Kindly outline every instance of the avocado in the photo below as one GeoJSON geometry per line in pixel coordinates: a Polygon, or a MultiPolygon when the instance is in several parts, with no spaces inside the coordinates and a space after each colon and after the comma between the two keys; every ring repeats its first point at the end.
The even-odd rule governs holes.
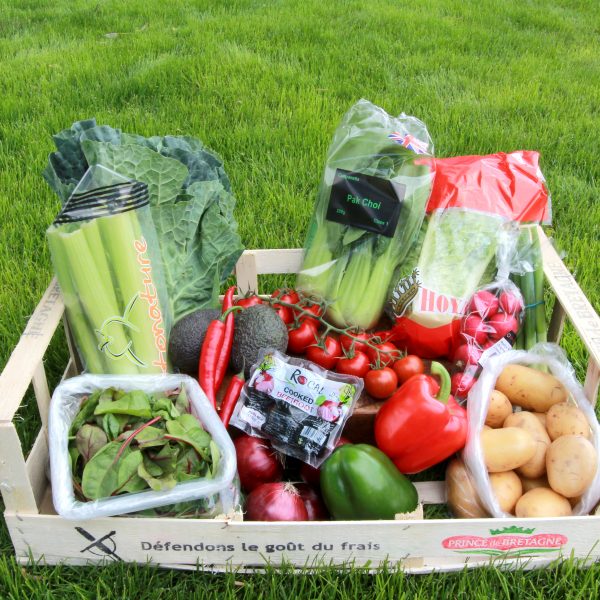
{"type": "Polygon", "coordinates": [[[170,333],[168,353],[174,370],[183,373],[196,377],[198,376],[198,366],[200,354],[206,331],[211,321],[218,318],[221,313],[220,309],[200,309],[183,317],[175,324],[170,333]]]}
{"type": "Polygon", "coordinates": [[[234,333],[230,364],[234,372],[238,373],[244,368],[245,376],[249,378],[252,365],[258,360],[260,349],[271,348],[284,352],[287,350],[288,332],[285,324],[274,309],[264,303],[250,307],[241,311],[235,315],[234,333]]]}

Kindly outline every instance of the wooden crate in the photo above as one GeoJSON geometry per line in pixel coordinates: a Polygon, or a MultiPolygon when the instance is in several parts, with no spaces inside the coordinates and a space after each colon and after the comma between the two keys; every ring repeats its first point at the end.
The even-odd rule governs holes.
{"type": "MultiPolygon", "coordinates": [[[[315,567],[322,564],[361,565],[401,564],[408,572],[446,571],[487,564],[492,559],[508,566],[539,567],[559,558],[573,555],[584,562],[600,559],[600,517],[592,516],[549,519],[481,519],[469,520],[408,518],[390,521],[272,523],[240,522],[232,519],[188,520],[120,517],[78,522],[61,519],[53,510],[46,468],[48,460],[47,419],[50,394],[43,363],[47,347],[62,318],[63,305],[58,286],[53,281],[40,302],[0,377],[0,486],[6,509],[4,514],[18,561],[25,564],[32,560],[53,564],[62,563],[79,564],[121,561],[156,564],[167,567],[252,570],[265,565],[285,562],[300,567],[315,567]],[[31,383],[41,415],[42,428],[26,458],[12,420],[31,383]]],[[[600,319],[543,233],[541,237],[547,280],[557,299],[550,325],[549,338],[558,342],[567,316],[590,352],[584,391],[591,402],[596,401],[600,376],[600,319]]],[[[235,269],[240,289],[256,289],[258,274],[294,272],[300,267],[301,250],[246,250],[235,269]]],[[[444,503],[445,495],[443,482],[417,483],[421,500],[426,504],[444,503]]],[[[373,419],[374,407],[359,408],[355,419],[373,419]]],[[[64,376],[72,376],[77,370],[72,356],[64,376]]]]}

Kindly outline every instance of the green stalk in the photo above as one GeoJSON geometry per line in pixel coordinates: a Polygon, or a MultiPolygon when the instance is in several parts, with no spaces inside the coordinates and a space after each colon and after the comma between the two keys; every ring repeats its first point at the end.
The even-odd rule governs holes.
{"type": "Polygon", "coordinates": [[[80,302],[69,271],[69,264],[62,245],[57,228],[52,228],[47,235],[48,242],[54,268],[62,293],[67,315],[67,319],[86,370],[92,373],[104,373],[107,369],[102,353],[98,350],[95,335],[86,317],[82,306],[80,302]]]}
{"type": "Polygon", "coordinates": [[[302,268],[297,277],[297,287],[306,293],[314,295],[324,299],[327,298],[327,291],[333,263],[334,257],[329,248],[328,241],[328,229],[326,223],[319,223],[315,221],[312,226],[314,232],[306,249],[302,268]]]}
{"type": "Polygon", "coordinates": [[[74,287],[87,316],[92,324],[97,336],[97,340],[105,355],[109,373],[118,374],[138,373],[137,368],[129,361],[117,355],[126,351],[130,343],[124,332],[123,327],[118,321],[109,322],[113,319],[118,319],[121,314],[112,291],[112,282],[102,281],[92,253],[80,228],[70,233],[57,232],[58,239],[62,245],[68,269],[71,274],[74,287]]]}
{"type": "MultiPolygon", "coordinates": [[[[514,348],[518,350],[525,350],[525,320],[526,316],[524,311],[523,317],[523,321],[520,326],[518,332],[514,348]]],[[[522,287],[521,276],[516,273],[512,273],[510,277],[513,282],[519,289],[522,294],[522,287]]]]}
{"type": "MultiPolygon", "coordinates": [[[[154,364],[160,359],[153,333],[153,322],[148,313],[149,309],[148,301],[140,296],[147,290],[144,281],[149,279],[141,270],[142,265],[138,262],[136,249],[134,243],[142,237],[138,219],[134,211],[130,211],[96,219],[103,245],[107,252],[119,296],[121,310],[119,314],[131,325],[125,325],[125,330],[132,343],[131,354],[140,361],[138,368],[144,373],[159,373],[163,370],[154,364]]],[[[165,321],[161,311],[161,328],[165,330],[165,321]]],[[[157,291],[152,281],[150,292],[156,295],[157,291]]],[[[162,308],[156,296],[156,311],[162,308]]],[[[143,253],[143,260],[149,260],[147,251],[143,253]]],[[[148,264],[147,267],[152,268],[152,264],[148,264]]]]}
{"type": "MultiPolygon", "coordinates": [[[[535,319],[534,306],[536,301],[535,290],[535,283],[533,271],[525,271],[521,277],[525,308],[525,349],[528,350],[536,344],[537,340],[535,324],[535,319]]],[[[523,232],[523,237],[529,256],[531,247],[531,232],[528,226],[523,232]]]]}
{"type": "Polygon", "coordinates": [[[355,325],[365,329],[373,324],[360,322],[356,318],[356,314],[360,306],[365,300],[364,296],[367,290],[369,279],[373,265],[373,241],[369,238],[367,238],[356,245],[351,254],[348,263],[344,276],[339,288],[339,296],[337,302],[345,323],[349,325],[355,325]]]}
{"type": "Polygon", "coordinates": [[[544,300],[544,282],[543,261],[539,236],[538,228],[531,228],[531,231],[533,244],[532,248],[533,262],[535,268],[534,273],[535,301],[534,316],[535,314],[535,325],[538,342],[547,342],[547,331],[546,314],[544,300]]]}

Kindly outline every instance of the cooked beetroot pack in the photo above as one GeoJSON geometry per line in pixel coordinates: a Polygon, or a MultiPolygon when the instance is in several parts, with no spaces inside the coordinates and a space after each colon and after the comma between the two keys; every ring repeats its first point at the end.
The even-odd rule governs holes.
{"type": "Polygon", "coordinates": [[[344,425],[351,414],[363,388],[363,379],[325,370],[310,361],[290,357],[272,349],[263,350],[258,361],[253,367],[251,377],[245,384],[229,423],[251,435],[270,439],[273,447],[284,454],[295,457],[317,468],[330,455],[341,435],[344,425]]]}

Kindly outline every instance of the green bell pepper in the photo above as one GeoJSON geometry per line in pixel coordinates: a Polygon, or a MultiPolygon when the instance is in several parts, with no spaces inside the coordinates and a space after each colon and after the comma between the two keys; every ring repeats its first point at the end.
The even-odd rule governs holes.
{"type": "Polygon", "coordinates": [[[346,444],[337,448],[333,454],[322,464],[320,481],[323,500],[335,520],[357,520],[394,519],[395,514],[400,513],[411,512],[417,507],[418,501],[417,491],[413,483],[398,470],[390,459],[376,447],[366,444],[346,444]]]}

